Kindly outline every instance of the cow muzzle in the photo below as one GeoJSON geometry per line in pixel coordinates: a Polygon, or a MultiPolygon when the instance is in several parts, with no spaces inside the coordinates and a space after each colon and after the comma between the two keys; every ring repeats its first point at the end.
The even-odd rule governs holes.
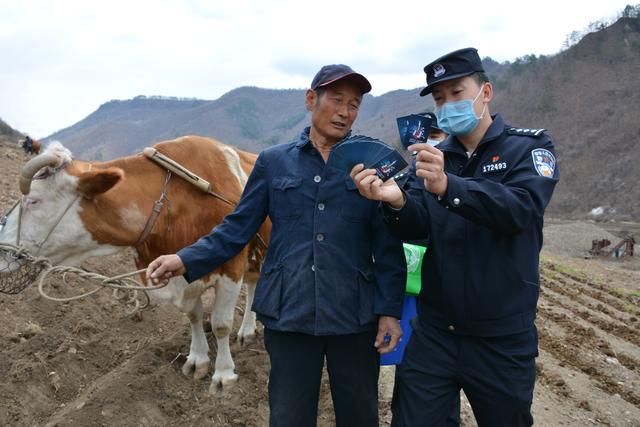
{"type": "Polygon", "coordinates": [[[22,291],[37,279],[41,272],[50,266],[49,260],[41,258],[36,258],[30,255],[26,250],[10,245],[0,244],[0,293],[12,294],[16,294],[22,291]]]}

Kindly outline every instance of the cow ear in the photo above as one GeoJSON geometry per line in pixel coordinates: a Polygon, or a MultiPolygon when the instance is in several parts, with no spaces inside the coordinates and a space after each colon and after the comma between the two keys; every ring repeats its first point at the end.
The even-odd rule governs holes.
{"type": "Polygon", "coordinates": [[[121,180],[124,178],[124,172],[121,168],[111,167],[106,169],[83,172],[79,177],[78,188],[78,192],[84,196],[90,198],[103,193],[109,190],[121,180]]]}

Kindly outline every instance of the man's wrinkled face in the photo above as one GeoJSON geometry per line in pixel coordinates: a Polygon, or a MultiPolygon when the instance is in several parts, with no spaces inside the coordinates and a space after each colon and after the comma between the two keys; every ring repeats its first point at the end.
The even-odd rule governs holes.
{"type": "Polygon", "coordinates": [[[344,138],[351,128],[357,116],[362,98],[359,88],[353,83],[347,80],[342,80],[328,86],[318,95],[317,91],[309,90],[307,93],[306,105],[308,110],[312,112],[311,120],[312,128],[316,132],[329,141],[336,142],[344,138]]]}

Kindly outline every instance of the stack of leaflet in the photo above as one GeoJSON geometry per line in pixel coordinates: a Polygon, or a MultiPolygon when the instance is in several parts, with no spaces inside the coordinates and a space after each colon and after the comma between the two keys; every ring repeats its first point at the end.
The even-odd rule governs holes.
{"type": "Polygon", "coordinates": [[[354,166],[361,163],[368,169],[375,169],[378,176],[384,181],[392,177],[402,170],[409,166],[400,153],[392,147],[378,140],[366,136],[358,135],[344,140],[333,148],[328,159],[327,165],[340,170],[350,173],[354,166]]]}

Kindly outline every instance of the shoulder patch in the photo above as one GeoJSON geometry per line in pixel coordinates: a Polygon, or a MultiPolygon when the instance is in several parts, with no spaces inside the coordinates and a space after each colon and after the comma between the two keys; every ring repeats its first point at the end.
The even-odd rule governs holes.
{"type": "Polygon", "coordinates": [[[523,136],[538,137],[542,135],[546,129],[540,129],[520,128],[511,127],[506,129],[506,132],[511,135],[518,135],[523,136]]]}
{"type": "Polygon", "coordinates": [[[546,149],[538,148],[540,149],[534,149],[531,153],[534,166],[535,169],[538,174],[543,177],[552,178],[554,175],[556,165],[556,161],[555,157],[553,153],[546,149]]]}

